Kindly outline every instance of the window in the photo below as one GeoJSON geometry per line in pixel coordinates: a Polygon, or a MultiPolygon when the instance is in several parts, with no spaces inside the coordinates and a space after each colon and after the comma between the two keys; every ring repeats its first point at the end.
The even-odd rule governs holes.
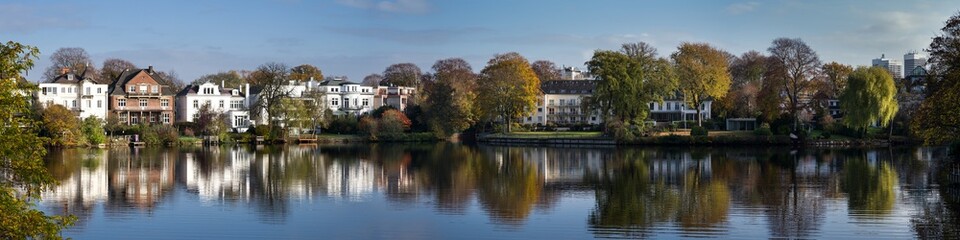
{"type": "Polygon", "coordinates": [[[98,87],[95,89],[97,89],[97,93],[99,94],[102,93],[102,88],[98,87]]]}
{"type": "Polygon", "coordinates": [[[131,119],[131,124],[139,124],[140,120],[141,119],[137,116],[132,116],[131,119]]]}
{"type": "Polygon", "coordinates": [[[658,106],[658,110],[663,110],[663,104],[655,104],[658,106]]]}
{"type": "Polygon", "coordinates": [[[169,107],[169,99],[161,99],[161,107],[169,107]]]}
{"type": "Polygon", "coordinates": [[[650,103],[650,109],[654,109],[654,103],[650,103]]]}
{"type": "Polygon", "coordinates": [[[125,99],[118,99],[118,106],[120,107],[124,107],[126,106],[126,102],[125,99]]]}
{"type": "Polygon", "coordinates": [[[154,93],[158,93],[159,91],[159,86],[157,85],[153,85],[152,87],[152,91],[150,92],[154,93]]]}
{"type": "Polygon", "coordinates": [[[72,100],[71,102],[71,106],[75,108],[77,107],[77,100],[72,100]]]}
{"type": "Polygon", "coordinates": [[[150,123],[155,123],[156,121],[156,116],[152,115],[150,115],[149,120],[150,118],[150,123]]]}
{"type": "Polygon", "coordinates": [[[140,99],[139,102],[139,106],[142,107],[146,107],[147,105],[147,99],[140,99]]]}
{"type": "Polygon", "coordinates": [[[68,89],[67,87],[68,93],[73,93],[73,89],[75,89],[73,87],[69,87],[68,89]]]}
{"type": "Polygon", "coordinates": [[[559,101],[560,105],[565,105],[565,100],[564,99],[560,99],[559,101]]]}
{"type": "Polygon", "coordinates": [[[224,108],[225,104],[225,101],[224,100],[220,100],[219,102],[219,106],[221,109],[224,108]]]}
{"type": "Polygon", "coordinates": [[[199,108],[199,102],[198,100],[194,100],[193,103],[193,107],[195,108],[199,108]]]}
{"type": "Polygon", "coordinates": [[[332,100],[332,105],[335,106],[339,105],[339,99],[335,98],[333,99],[332,100]]]}
{"type": "Polygon", "coordinates": [[[364,106],[368,106],[369,105],[368,100],[369,99],[363,99],[362,101],[362,105],[364,106]]]}
{"type": "Polygon", "coordinates": [[[129,92],[131,93],[135,93],[136,89],[135,86],[129,86],[129,92]]]}
{"type": "Polygon", "coordinates": [[[550,99],[552,100],[549,100],[549,105],[552,105],[550,106],[554,105],[554,100],[550,99]]]}
{"type": "Polygon", "coordinates": [[[92,101],[90,100],[86,100],[86,103],[88,104],[86,104],[88,108],[92,107],[92,101]]]}
{"type": "Polygon", "coordinates": [[[537,112],[542,112],[543,108],[539,108],[538,107],[537,112]]]}
{"type": "Polygon", "coordinates": [[[90,87],[86,87],[85,89],[85,93],[86,95],[90,95],[91,94],[91,90],[90,87]]]}
{"type": "Polygon", "coordinates": [[[97,103],[97,108],[102,108],[102,100],[98,100],[97,103]]]}
{"type": "Polygon", "coordinates": [[[194,122],[198,121],[199,117],[199,115],[200,114],[194,113],[192,117],[194,122]]]}
{"type": "Polygon", "coordinates": [[[207,100],[204,105],[209,106],[207,107],[212,107],[211,100],[207,100]]]}
{"type": "Polygon", "coordinates": [[[126,123],[128,120],[127,113],[120,113],[119,115],[119,119],[121,123],[126,123]]]}
{"type": "Polygon", "coordinates": [[[242,101],[238,100],[234,100],[232,101],[231,102],[231,109],[238,109],[242,108],[242,101]]]}
{"type": "Polygon", "coordinates": [[[147,90],[148,86],[146,85],[140,85],[139,87],[140,93],[147,93],[147,90]]]}
{"type": "Polygon", "coordinates": [[[168,113],[163,113],[161,117],[162,123],[167,124],[171,123],[170,122],[170,114],[168,113]]]}

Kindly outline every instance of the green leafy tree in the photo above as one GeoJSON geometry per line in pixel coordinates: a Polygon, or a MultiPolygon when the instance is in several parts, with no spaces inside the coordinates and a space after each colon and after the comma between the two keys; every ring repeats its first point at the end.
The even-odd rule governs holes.
{"type": "Polygon", "coordinates": [[[494,55],[480,74],[480,80],[478,84],[478,102],[481,102],[480,110],[486,120],[501,120],[505,125],[506,131],[511,131],[510,123],[515,119],[525,116],[536,108],[536,101],[540,93],[540,81],[526,59],[516,52],[494,55]]]}
{"type": "Polygon", "coordinates": [[[431,84],[426,85],[429,93],[424,105],[428,123],[432,131],[439,136],[446,137],[453,133],[462,131],[475,123],[478,119],[475,109],[477,75],[473,73],[469,63],[459,58],[451,58],[437,61],[432,68],[437,72],[431,75],[431,84]]]}
{"type": "Polygon", "coordinates": [[[881,125],[886,126],[895,115],[899,107],[895,96],[897,90],[892,77],[886,70],[880,67],[870,67],[872,68],[859,67],[849,75],[846,86],[840,97],[840,104],[845,113],[843,120],[844,124],[852,128],[858,129],[864,132],[874,122],[880,121],[881,125]]]}
{"type": "Polygon", "coordinates": [[[190,84],[197,85],[208,82],[211,82],[218,85],[223,84],[221,87],[226,87],[239,88],[248,83],[243,78],[237,71],[232,70],[225,72],[221,72],[213,74],[204,75],[195,80],[190,84]]]}
{"type": "Polygon", "coordinates": [[[10,41],[0,45],[0,118],[3,122],[0,126],[0,148],[0,159],[0,239],[15,239],[40,238],[59,239],[61,229],[74,223],[76,217],[68,216],[49,216],[35,208],[35,203],[41,198],[41,192],[57,184],[55,179],[48,173],[44,165],[43,158],[46,152],[39,134],[38,123],[29,117],[31,109],[26,93],[36,90],[30,85],[17,83],[22,78],[20,74],[33,67],[39,53],[37,48],[10,41]]]}
{"type": "Polygon", "coordinates": [[[697,114],[697,118],[698,126],[702,126],[702,121],[703,117],[701,113],[704,108],[705,101],[722,98],[727,94],[731,84],[731,77],[728,71],[728,65],[726,53],[705,43],[682,43],[678,49],[678,51],[671,56],[677,66],[677,74],[680,81],[680,90],[688,107],[694,108],[697,114]]]}
{"type": "Polygon", "coordinates": [[[106,139],[103,126],[104,125],[104,121],[95,116],[89,116],[82,121],[81,128],[83,134],[86,138],[86,141],[90,144],[96,145],[105,143],[106,139]]]}
{"type": "Polygon", "coordinates": [[[606,118],[611,117],[620,122],[637,121],[645,119],[649,111],[648,103],[656,101],[662,101],[665,96],[671,95],[677,86],[677,78],[674,70],[667,60],[662,58],[657,58],[655,49],[644,43],[625,44],[620,52],[605,50],[595,51],[591,60],[587,62],[588,68],[598,81],[593,96],[585,101],[589,111],[599,111],[606,118]]]}
{"type": "Polygon", "coordinates": [[[56,146],[74,146],[84,144],[85,140],[81,131],[80,122],[77,117],[72,111],[61,105],[50,105],[42,110],[41,119],[44,131],[46,136],[50,137],[50,144],[56,146]]]}
{"type": "Polygon", "coordinates": [[[942,34],[934,38],[928,50],[930,54],[931,72],[928,76],[928,97],[922,102],[911,123],[911,131],[929,144],[933,144],[960,141],[960,101],[956,100],[960,98],[960,12],[947,20],[942,30],[942,34]]]}
{"type": "Polygon", "coordinates": [[[321,70],[315,66],[308,64],[303,64],[290,69],[290,78],[295,80],[304,81],[308,81],[312,79],[319,81],[323,79],[324,77],[321,70]]]}

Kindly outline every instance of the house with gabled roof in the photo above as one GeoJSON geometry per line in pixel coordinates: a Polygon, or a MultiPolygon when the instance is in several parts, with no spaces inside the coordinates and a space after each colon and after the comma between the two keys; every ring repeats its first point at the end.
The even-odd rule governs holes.
{"type": "Polygon", "coordinates": [[[72,111],[81,119],[93,116],[97,117],[103,120],[106,118],[108,109],[108,101],[107,97],[108,89],[108,84],[99,84],[94,75],[85,70],[78,74],[65,67],[57,77],[48,82],[38,84],[38,89],[34,95],[36,102],[46,107],[53,105],[61,105],[72,111]]]}
{"type": "Polygon", "coordinates": [[[175,119],[175,90],[170,86],[162,84],[163,80],[161,75],[150,66],[146,69],[128,69],[122,72],[117,79],[113,81],[109,87],[109,104],[110,114],[118,116],[120,123],[125,125],[144,124],[172,124],[175,119]]]}

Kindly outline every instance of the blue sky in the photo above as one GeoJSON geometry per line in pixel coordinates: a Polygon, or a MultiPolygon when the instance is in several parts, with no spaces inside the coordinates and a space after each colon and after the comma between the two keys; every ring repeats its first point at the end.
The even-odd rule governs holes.
{"type": "Polygon", "coordinates": [[[681,42],[706,42],[737,55],[750,50],[765,51],[773,39],[779,37],[801,38],[817,51],[823,61],[835,61],[852,65],[867,65],[882,53],[899,59],[907,51],[922,51],[948,18],[960,9],[957,1],[631,1],[599,0],[590,1],[446,0],[334,0],[324,1],[290,0],[237,1],[219,0],[177,0],[136,3],[125,1],[22,1],[0,0],[0,41],[11,40],[39,47],[42,54],[37,66],[29,72],[28,78],[35,81],[49,64],[48,55],[60,47],[81,47],[89,52],[98,67],[106,57],[127,59],[142,67],[152,65],[161,70],[174,70],[187,82],[205,74],[237,69],[253,69],[264,62],[277,61],[293,66],[305,63],[316,65],[328,76],[345,75],[357,82],[370,73],[379,73],[392,63],[412,62],[427,71],[437,59],[462,56],[478,71],[496,53],[517,51],[531,60],[547,59],[561,65],[582,66],[595,49],[616,49],[621,43],[643,41],[658,47],[660,55],[670,55],[681,42]]]}

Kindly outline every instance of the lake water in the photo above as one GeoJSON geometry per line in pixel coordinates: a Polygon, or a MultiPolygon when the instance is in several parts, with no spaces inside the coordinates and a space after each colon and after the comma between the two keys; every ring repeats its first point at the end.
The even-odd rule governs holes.
{"type": "Polygon", "coordinates": [[[531,147],[473,146],[442,143],[425,145],[371,145],[236,147],[187,149],[51,150],[46,165],[61,184],[45,194],[39,207],[50,213],[77,215],[78,223],[64,232],[64,236],[79,239],[542,239],[715,237],[724,239],[784,237],[829,239],[872,238],[958,237],[960,192],[937,184],[944,172],[938,160],[947,153],[943,148],[822,149],[754,148],[689,148],[531,147]]]}

